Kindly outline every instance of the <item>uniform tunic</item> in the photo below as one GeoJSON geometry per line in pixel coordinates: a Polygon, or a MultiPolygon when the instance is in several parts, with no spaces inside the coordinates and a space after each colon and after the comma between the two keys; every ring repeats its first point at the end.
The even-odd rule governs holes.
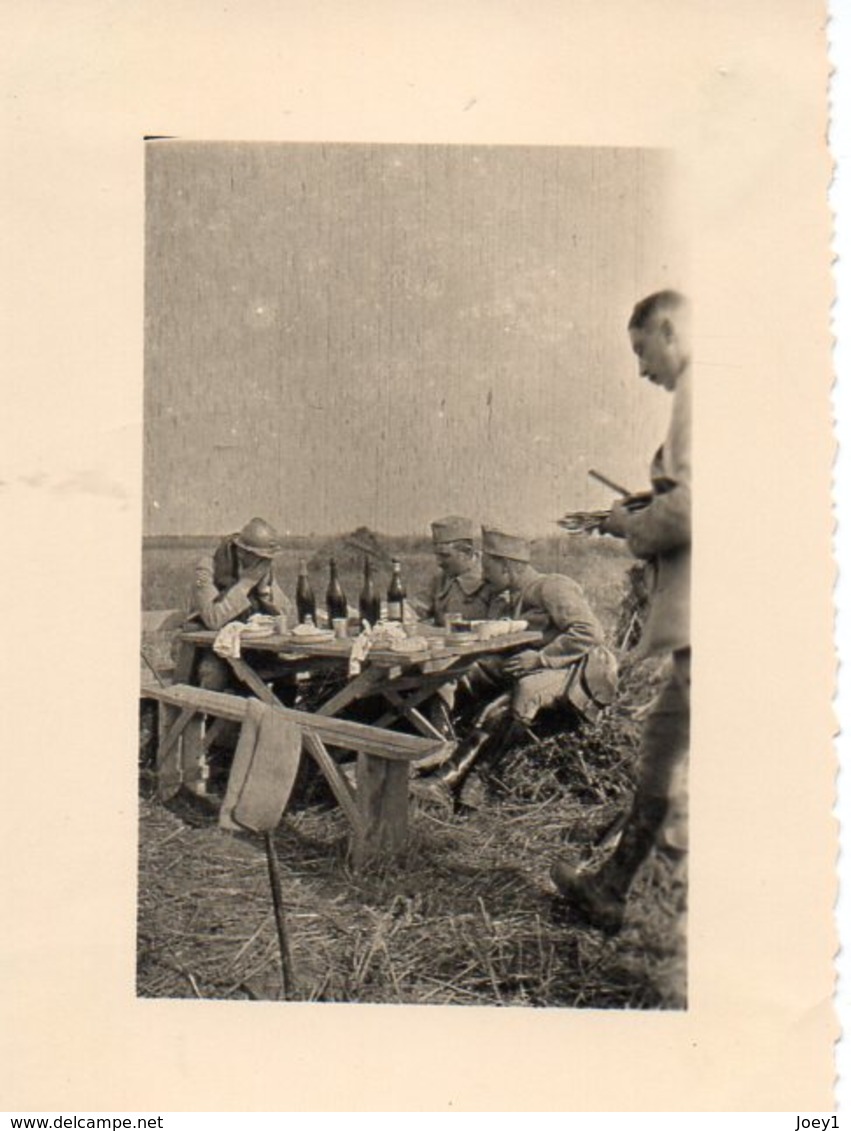
{"type": "Polygon", "coordinates": [[[624,517],[624,529],[630,549],[638,557],[651,560],[654,571],[650,608],[638,652],[645,655],[675,651],[688,647],[690,640],[689,609],[691,553],[691,455],[690,370],[686,369],[680,376],[675,389],[670,427],[664,443],[653,458],[650,473],[654,494],[649,505],[624,517]]]}
{"type": "Polygon", "coordinates": [[[218,630],[234,620],[246,620],[256,612],[274,615],[292,612],[292,606],[275,579],[271,564],[267,582],[258,586],[255,582],[238,577],[232,551],[232,539],[225,539],[215,553],[202,556],[196,564],[194,583],[191,598],[190,620],[199,620],[209,629],[218,630]]]}
{"type": "Polygon", "coordinates": [[[459,575],[450,577],[440,571],[432,579],[427,593],[415,602],[417,610],[425,619],[430,619],[439,625],[445,624],[446,614],[459,614],[464,620],[486,619],[494,596],[492,588],[483,578],[480,561],[476,560],[467,571],[459,575]]]}
{"type": "MultiPolygon", "coordinates": [[[[526,620],[531,628],[543,632],[543,642],[536,650],[542,667],[513,679],[512,705],[515,714],[524,721],[531,722],[542,708],[569,704],[585,718],[594,718],[613,696],[617,680],[616,660],[604,643],[603,631],[580,586],[570,578],[561,574],[542,574],[530,567],[520,591],[511,595],[508,607],[503,598],[491,605],[491,612],[526,620]]],[[[503,661],[494,664],[487,660],[482,666],[489,676],[498,675],[504,682],[503,661]]]]}
{"type": "MultiPolygon", "coordinates": [[[[246,621],[254,613],[277,615],[292,612],[292,606],[275,579],[271,564],[267,580],[258,586],[255,582],[238,577],[233,535],[222,541],[214,553],[202,556],[196,563],[190,614],[186,628],[198,627],[198,621],[205,627],[216,631],[235,620],[246,621]]],[[[224,690],[232,680],[229,665],[211,651],[206,650],[199,660],[196,677],[199,685],[209,690],[224,690]]]]}

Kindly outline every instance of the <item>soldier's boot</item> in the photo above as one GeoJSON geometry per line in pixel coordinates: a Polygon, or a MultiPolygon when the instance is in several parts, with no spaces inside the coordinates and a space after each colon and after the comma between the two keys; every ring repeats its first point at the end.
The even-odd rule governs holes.
{"type": "Polygon", "coordinates": [[[445,806],[450,806],[455,795],[461,807],[469,809],[480,808],[484,801],[486,789],[476,769],[486,762],[489,766],[498,763],[512,745],[527,733],[526,726],[512,713],[507,696],[505,703],[499,703],[495,710],[489,712],[460,745],[452,757],[432,777],[414,785],[422,788],[412,790],[416,795],[438,801],[445,806]]]}
{"type": "Polygon", "coordinates": [[[665,798],[637,796],[615,852],[596,873],[582,872],[558,861],[552,868],[550,877],[558,890],[555,912],[561,918],[566,910],[581,924],[595,928],[610,936],[618,934],[622,928],[628,893],[635,876],[652,849],[667,812],[669,802],[665,798]]]}
{"type": "Polygon", "coordinates": [[[455,741],[457,737],[448,704],[438,695],[434,695],[428,700],[425,706],[424,712],[427,719],[439,732],[446,741],[455,741]]]}
{"type": "Polygon", "coordinates": [[[488,727],[489,739],[479,750],[475,765],[466,771],[460,783],[459,804],[466,809],[480,809],[485,801],[487,790],[479,770],[485,764],[490,772],[495,770],[512,747],[529,733],[525,724],[514,715],[512,711],[506,710],[493,719],[488,727]]]}
{"type": "Polygon", "coordinates": [[[412,781],[411,786],[411,794],[421,800],[429,801],[450,809],[453,804],[453,790],[460,785],[475,763],[482,749],[491,737],[490,733],[482,729],[475,729],[457,747],[454,753],[436,772],[412,781]]]}
{"type": "Polygon", "coordinates": [[[494,702],[494,697],[499,695],[502,686],[492,673],[488,672],[482,664],[476,663],[457,682],[455,694],[454,712],[456,731],[463,730],[468,726],[474,729],[478,726],[481,716],[490,710],[494,702]]]}

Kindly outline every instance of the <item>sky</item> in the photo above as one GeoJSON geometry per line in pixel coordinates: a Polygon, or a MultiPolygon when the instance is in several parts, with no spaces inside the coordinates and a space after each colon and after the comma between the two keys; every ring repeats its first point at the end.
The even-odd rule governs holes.
{"type": "Polygon", "coordinates": [[[612,495],[587,476],[592,467],[634,490],[646,486],[647,464],[664,435],[667,395],[639,381],[625,328],[634,301],[663,286],[683,286],[685,252],[676,217],[669,156],[653,150],[494,146],[203,143],[149,142],[146,185],[145,534],[193,534],[229,531],[257,513],[291,534],[331,534],[363,525],[385,533],[423,533],[433,517],[456,512],[533,535],[554,532],[554,520],[566,510],[606,506],[612,495]]]}

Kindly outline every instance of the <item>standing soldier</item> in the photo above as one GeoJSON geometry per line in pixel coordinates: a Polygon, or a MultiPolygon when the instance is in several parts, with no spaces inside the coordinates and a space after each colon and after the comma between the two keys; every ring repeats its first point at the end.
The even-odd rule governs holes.
{"type": "MultiPolygon", "coordinates": [[[[655,574],[650,609],[637,654],[672,654],[672,673],[646,720],[640,748],[638,782],[630,814],[615,852],[596,873],[582,873],[561,862],[554,865],[551,876],[564,902],[581,922],[613,935],[621,930],[628,891],[638,870],[650,852],[669,816],[672,778],[682,767],[689,743],[690,640],[689,605],[691,528],[690,377],[691,357],[687,301],[677,291],[661,291],[637,303],[627,327],[641,376],[674,394],[669,433],[651,464],[652,496],[647,506],[631,511],[627,500],[615,504],[601,530],[626,539],[634,555],[654,563],[655,574]]],[[[668,847],[684,853],[684,822],[680,815],[668,847]]]]}

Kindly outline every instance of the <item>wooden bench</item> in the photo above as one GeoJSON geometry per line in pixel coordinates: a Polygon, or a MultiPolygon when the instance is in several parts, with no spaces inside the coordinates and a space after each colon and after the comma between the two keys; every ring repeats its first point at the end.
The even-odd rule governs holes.
{"type": "MultiPolygon", "coordinates": [[[[314,758],[352,827],[351,857],[356,866],[379,855],[390,856],[400,853],[407,844],[409,763],[434,751],[442,742],[343,719],[294,710],[277,703],[268,703],[269,708],[281,713],[300,729],[305,750],[314,758]],[[354,789],[329,753],[327,746],[357,752],[356,785],[354,789]]],[[[163,801],[172,798],[184,784],[199,793],[205,753],[221,726],[228,722],[241,723],[247,713],[248,698],[177,683],[172,686],[143,686],[141,696],[158,702],[160,715],[157,761],[158,795],[163,801]],[[211,727],[206,725],[207,717],[217,720],[211,727]]]]}

